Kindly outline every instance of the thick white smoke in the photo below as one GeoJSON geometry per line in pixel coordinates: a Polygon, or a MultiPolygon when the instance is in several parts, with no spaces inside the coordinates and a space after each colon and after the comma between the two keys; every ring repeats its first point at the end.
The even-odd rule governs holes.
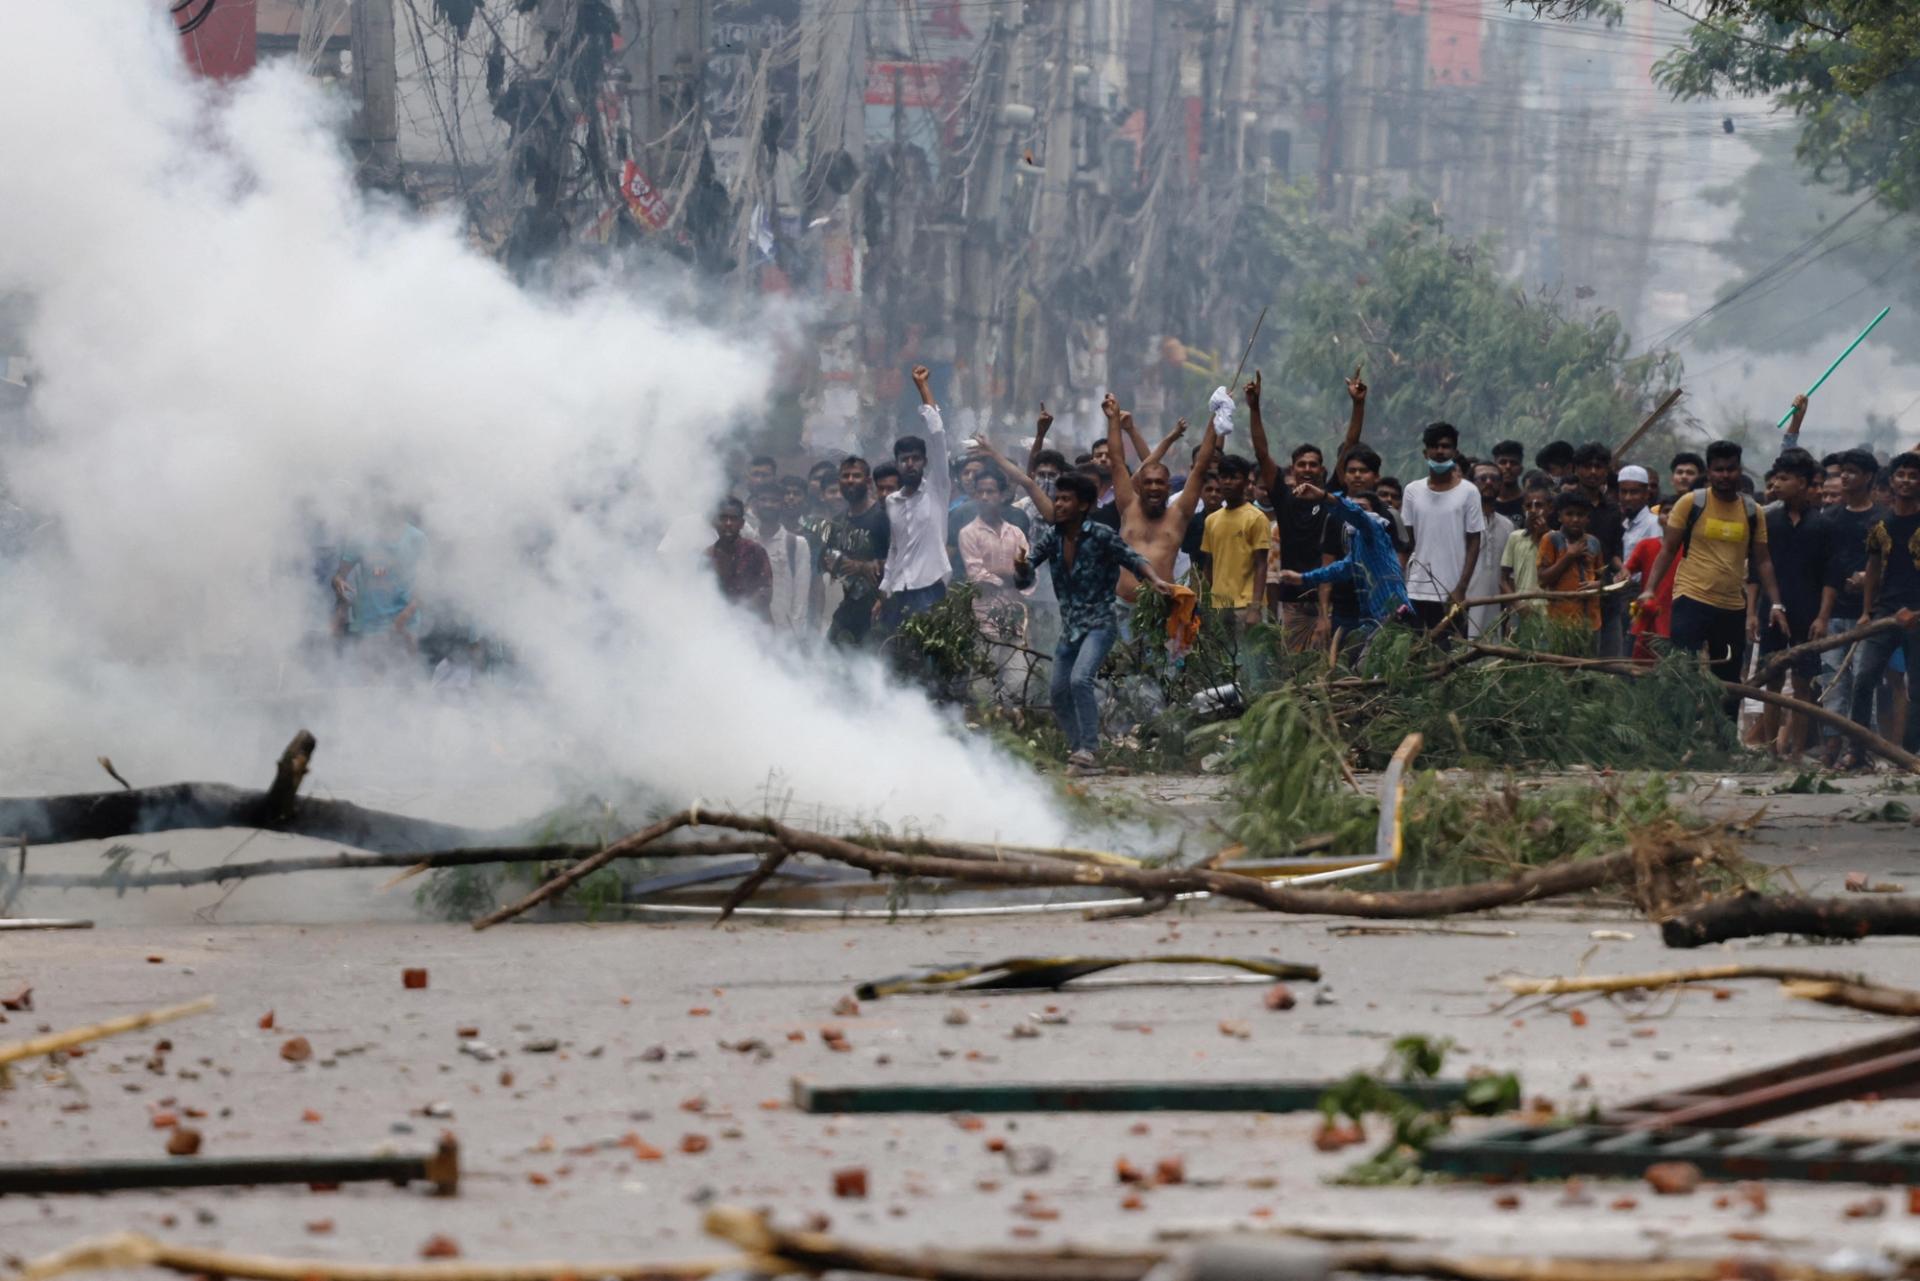
{"type": "Polygon", "coordinates": [[[14,793],[22,781],[97,786],[92,757],[105,751],[140,784],[193,776],[256,782],[293,729],[306,722],[323,740],[316,780],[345,794],[374,781],[410,788],[522,782],[541,795],[563,778],[637,781],[672,798],[755,804],[771,791],[806,806],[983,837],[1050,840],[1061,825],[1041,788],[1011,764],[962,743],[925,700],[889,687],[872,664],[822,674],[770,653],[762,635],[722,605],[704,572],[653,560],[656,531],[675,515],[707,512],[718,493],[717,442],[765,400],[767,336],[714,334],[625,281],[561,303],[522,292],[451,225],[365,204],[355,193],[332,105],[294,74],[267,69],[229,88],[190,79],[151,0],[0,6],[0,294],[25,298],[34,386],[28,439],[0,459],[16,500],[50,522],[25,559],[0,560],[0,755],[14,793]],[[339,674],[300,657],[325,605],[310,573],[316,519],[363,530],[385,494],[418,505],[431,542],[428,602],[460,609],[519,655],[518,679],[450,700],[421,688],[338,688],[339,674]]]}

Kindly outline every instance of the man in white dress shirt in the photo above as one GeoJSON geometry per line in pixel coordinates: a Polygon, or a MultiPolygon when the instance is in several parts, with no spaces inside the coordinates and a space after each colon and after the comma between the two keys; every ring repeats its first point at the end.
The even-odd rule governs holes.
{"type": "Polygon", "coordinates": [[[944,597],[951,568],[947,550],[947,527],[952,485],[948,445],[943,420],[930,389],[930,371],[924,366],[916,366],[911,373],[922,402],[921,411],[927,436],[904,435],[894,443],[894,462],[900,474],[900,489],[885,498],[890,530],[888,557],[880,588],[883,598],[881,617],[883,633],[892,633],[904,619],[929,611],[944,597]]]}

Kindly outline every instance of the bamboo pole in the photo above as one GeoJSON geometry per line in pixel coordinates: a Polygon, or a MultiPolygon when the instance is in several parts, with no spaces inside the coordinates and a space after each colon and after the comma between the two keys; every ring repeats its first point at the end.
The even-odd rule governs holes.
{"type": "Polygon", "coordinates": [[[1859,975],[1781,966],[1727,964],[1629,975],[1538,978],[1513,977],[1501,980],[1503,986],[1516,996],[1540,996],[1585,993],[1612,993],[1663,988],[1697,983],[1730,981],[1744,979],[1799,980],[1821,983],[1857,983],[1862,981],[1859,975]]]}
{"type": "Polygon", "coordinates": [[[19,1281],[46,1281],[69,1272],[150,1267],[197,1275],[260,1281],[551,1281],[564,1277],[642,1281],[689,1281],[739,1269],[743,1261],[736,1257],[670,1261],[539,1261],[500,1263],[455,1261],[420,1263],[355,1262],[256,1255],[164,1243],[137,1233],[121,1233],[89,1240],[30,1262],[18,1275],[19,1281]]]}
{"type": "Polygon", "coordinates": [[[206,996],[191,1002],[120,1017],[12,1043],[0,1044],[0,1066],[68,1049],[96,1039],[145,1029],[211,1010],[216,1005],[213,996],[206,996]]]}
{"type": "Polygon", "coordinates": [[[1872,1013],[1902,1017],[1920,1017],[1920,991],[1891,988],[1868,983],[1807,978],[1784,983],[1782,990],[1790,997],[1872,1013]]]}

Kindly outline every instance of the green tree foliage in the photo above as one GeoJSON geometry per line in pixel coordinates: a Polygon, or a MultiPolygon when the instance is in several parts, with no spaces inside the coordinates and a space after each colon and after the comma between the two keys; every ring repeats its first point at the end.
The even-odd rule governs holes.
{"type": "MultiPolygon", "coordinates": [[[[1816,175],[1851,192],[1872,189],[1896,209],[1913,209],[1920,198],[1920,5],[1905,0],[1705,0],[1691,11],[1697,16],[1687,47],[1671,53],[1656,66],[1656,80],[1678,98],[1702,98],[1724,95],[1773,96],[1803,121],[1797,155],[1816,175]]],[[[1612,0],[1522,0],[1541,14],[1559,17],[1617,15],[1620,6],[1612,0]]]]}
{"type": "Polygon", "coordinates": [[[1619,443],[1679,377],[1679,360],[1667,354],[1629,356],[1629,336],[1614,313],[1574,309],[1552,293],[1525,293],[1501,277],[1490,244],[1453,241],[1429,205],[1413,204],[1392,210],[1360,230],[1333,230],[1312,223],[1312,214],[1291,204],[1264,207],[1248,228],[1257,245],[1248,264],[1270,296],[1285,299],[1276,337],[1261,353],[1268,375],[1268,415],[1283,441],[1329,440],[1348,412],[1343,381],[1358,365],[1371,388],[1366,438],[1395,470],[1417,464],[1421,429],[1442,419],[1460,427],[1466,452],[1485,454],[1496,441],[1511,437],[1533,448],[1555,439],[1619,443]]]}

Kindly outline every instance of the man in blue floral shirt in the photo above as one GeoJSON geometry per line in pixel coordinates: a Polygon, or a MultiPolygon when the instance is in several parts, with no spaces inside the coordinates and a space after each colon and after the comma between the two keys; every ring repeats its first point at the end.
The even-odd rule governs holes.
{"type": "Polygon", "coordinates": [[[1093,681],[1117,638],[1115,595],[1120,569],[1125,568],[1156,591],[1169,596],[1174,589],[1143,556],[1129,547],[1113,529],[1088,519],[1099,498],[1096,484],[1082,473],[1066,473],[1056,480],[1049,525],[1036,534],[1030,558],[1024,555],[1015,560],[1016,582],[1023,589],[1033,584],[1037,565],[1052,562],[1052,580],[1060,606],[1062,634],[1054,655],[1050,692],[1053,709],[1069,741],[1071,772],[1095,769],[1099,719],[1093,681]]]}

